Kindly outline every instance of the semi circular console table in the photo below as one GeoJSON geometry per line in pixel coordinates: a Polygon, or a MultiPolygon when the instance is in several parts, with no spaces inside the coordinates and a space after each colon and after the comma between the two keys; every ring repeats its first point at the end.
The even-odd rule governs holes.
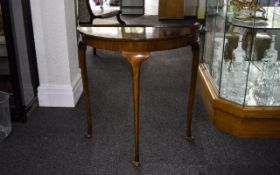
{"type": "Polygon", "coordinates": [[[134,108],[134,138],[135,158],[133,163],[136,167],[140,165],[139,158],[139,86],[140,69],[141,63],[148,59],[150,55],[150,52],[155,51],[165,50],[178,48],[190,45],[193,53],[192,60],[192,69],[191,78],[188,101],[188,109],[186,123],[186,134],[188,139],[191,140],[192,136],[191,132],[192,110],[194,104],[196,83],[199,59],[199,46],[198,39],[201,26],[198,24],[193,25],[173,26],[127,26],[83,26],[78,27],[78,30],[81,35],[81,40],[79,44],[79,62],[81,70],[84,92],[86,101],[87,123],[86,137],[92,137],[92,120],[91,109],[86,62],[86,47],[90,46],[94,48],[103,49],[122,52],[122,56],[131,64],[132,72],[134,108]]]}

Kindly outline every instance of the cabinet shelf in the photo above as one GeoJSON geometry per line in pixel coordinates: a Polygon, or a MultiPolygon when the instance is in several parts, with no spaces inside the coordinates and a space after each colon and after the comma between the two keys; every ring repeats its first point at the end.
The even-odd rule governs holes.
{"type": "Polygon", "coordinates": [[[217,16],[221,17],[224,20],[228,22],[232,25],[239,27],[251,28],[260,29],[280,29],[280,7],[264,7],[264,8],[266,11],[267,20],[257,20],[245,21],[234,18],[234,13],[232,12],[227,12],[226,6],[217,11],[217,16]]]}
{"type": "Polygon", "coordinates": [[[234,8],[228,11],[231,0],[223,1],[225,4],[219,7],[220,0],[214,0],[216,3],[208,1],[206,6],[210,13],[206,13],[206,28],[203,61],[199,69],[199,83],[202,96],[208,111],[215,126],[235,135],[243,137],[280,137],[280,37],[280,7],[275,5],[273,1],[267,0],[260,0],[257,6],[263,8],[265,12],[259,15],[265,16],[268,20],[258,21],[245,21],[235,19],[234,13],[243,16],[250,14],[256,14],[256,8],[234,8]]]}

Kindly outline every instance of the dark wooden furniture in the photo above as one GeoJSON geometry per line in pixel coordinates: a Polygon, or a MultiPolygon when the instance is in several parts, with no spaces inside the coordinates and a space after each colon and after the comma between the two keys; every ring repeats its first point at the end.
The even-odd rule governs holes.
{"type": "MultiPolygon", "coordinates": [[[[95,13],[97,14],[94,14],[90,6],[89,0],[78,0],[78,21],[79,25],[121,25],[125,25],[126,23],[122,20],[120,16],[121,14],[121,10],[105,10],[103,9],[98,12],[95,13]],[[103,19],[101,23],[97,23],[99,24],[94,23],[94,19],[103,19]],[[111,20],[109,19],[114,18],[115,16],[116,20],[111,20]]],[[[93,52],[95,56],[96,54],[96,48],[93,48],[93,52]]]]}
{"type": "Polygon", "coordinates": [[[201,95],[204,103],[209,114],[210,119],[214,126],[220,129],[239,137],[243,137],[248,138],[252,137],[257,138],[280,138],[280,106],[245,106],[232,102],[220,97],[217,88],[212,80],[211,76],[204,65],[200,63],[198,74],[198,84],[201,95]]]}
{"type": "MultiPolygon", "coordinates": [[[[121,16],[121,11],[119,10],[100,10],[99,12],[93,13],[93,12],[90,6],[89,0],[78,0],[78,16],[79,24],[93,24],[95,18],[96,19],[104,19],[104,20],[109,18],[116,17],[116,21],[112,22],[111,20],[105,24],[120,24],[124,25],[126,23],[121,19],[120,14],[121,16]]],[[[104,24],[103,22],[102,24],[104,24]]]]}
{"type": "Polygon", "coordinates": [[[159,0],[159,18],[162,19],[184,19],[184,0],[159,0]]]}
{"type": "Polygon", "coordinates": [[[115,51],[121,51],[124,58],[131,64],[132,72],[133,87],[134,109],[134,123],[135,145],[135,158],[133,162],[134,166],[139,166],[139,80],[141,63],[148,59],[151,51],[155,51],[173,49],[190,45],[192,46],[193,55],[191,80],[188,101],[188,108],[186,124],[186,135],[191,141],[191,129],[192,111],[195,95],[196,81],[199,59],[199,50],[198,37],[200,25],[188,25],[184,26],[162,27],[125,26],[116,27],[79,27],[78,29],[82,37],[82,40],[79,44],[79,59],[81,70],[84,90],[84,94],[86,99],[87,123],[86,137],[91,137],[92,133],[92,121],[91,110],[86,61],[86,49],[87,45],[97,48],[115,51]]]}

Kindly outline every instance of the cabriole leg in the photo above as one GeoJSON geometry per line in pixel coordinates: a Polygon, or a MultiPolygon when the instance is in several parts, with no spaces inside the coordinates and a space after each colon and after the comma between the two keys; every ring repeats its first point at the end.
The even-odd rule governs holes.
{"type": "Polygon", "coordinates": [[[86,104],[87,122],[87,129],[85,135],[87,138],[91,138],[92,136],[92,124],[91,107],[90,96],[89,92],[88,77],[87,73],[86,58],[86,46],[84,43],[80,42],[79,45],[79,63],[81,71],[83,86],[83,92],[86,100],[86,104]]]}
{"type": "Polygon", "coordinates": [[[192,51],[193,55],[192,62],[192,69],[190,87],[189,92],[188,103],[188,107],[186,123],[186,136],[188,141],[192,141],[193,139],[192,134],[192,130],[191,126],[192,122],[192,114],[195,97],[196,84],[198,68],[199,60],[199,45],[198,43],[194,43],[193,45],[192,43],[192,51]]]}
{"type": "Polygon", "coordinates": [[[140,69],[141,63],[148,59],[149,57],[149,53],[147,52],[138,53],[130,52],[123,52],[122,54],[125,59],[131,64],[132,71],[133,87],[134,115],[134,136],[135,158],[133,162],[132,161],[133,165],[137,167],[140,166],[139,155],[139,87],[140,69]]]}

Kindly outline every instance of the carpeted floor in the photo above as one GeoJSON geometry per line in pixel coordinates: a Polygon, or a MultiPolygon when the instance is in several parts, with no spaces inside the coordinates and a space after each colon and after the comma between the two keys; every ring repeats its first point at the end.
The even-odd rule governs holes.
{"type": "Polygon", "coordinates": [[[97,55],[93,60],[92,49],[88,49],[88,67],[94,120],[93,139],[84,139],[85,121],[85,100],[83,95],[75,108],[38,108],[29,118],[28,123],[13,123],[13,133],[0,144],[0,175],[11,175],[24,174],[28,175],[55,174],[124,175],[246,175],[280,175],[280,140],[272,139],[248,139],[235,137],[213,127],[209,119],[198,92],[196,100],[193,118],[193,134],[196,140],[192,143],[187,142],[185,138],[185,122],[188,88],[190,78],[191,56],[190,47],[186,47],[169,51],[153,52],[150,59],[143,63],[141,70],[140,121],[140,151],[141,167],[137,168],[133,167],[131,163],[133,159],[133,117],[132,94],[132,84],[129,64],[121,57],[120,53],[102,50],[98,50],[97,55]]]}

